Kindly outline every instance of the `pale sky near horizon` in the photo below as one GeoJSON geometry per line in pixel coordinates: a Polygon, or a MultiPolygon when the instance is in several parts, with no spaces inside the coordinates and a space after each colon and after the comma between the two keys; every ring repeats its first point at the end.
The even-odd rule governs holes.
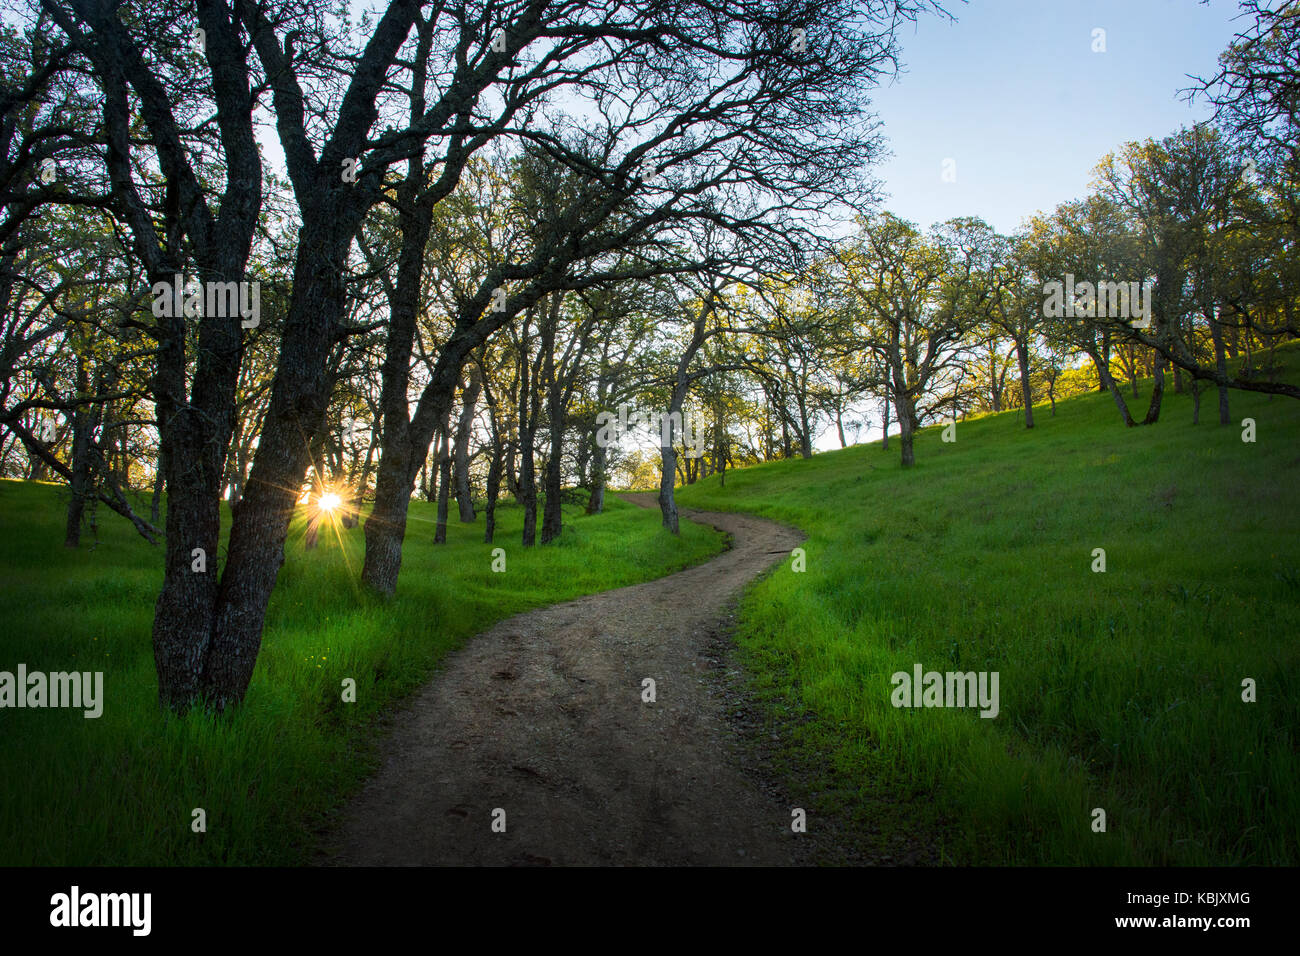
{"type": "Polygon", "coordinates": [[[924,228],[954,216],[979,215],[1001,232],[1011,232],[1025,217],[1087,194],[1092,169],[1104,155],[1127,141],[1163,137],[1210,114],[1201,101],[1191,107],[1178,92],[1192,83],[1187,74],[1213,75],[1219,54],[1245,25],[1235,0],[998,0],[944,1],[955,22],[929,16],[901,30],[902,64],[907,72],[878,90],[873,99],[893,156],[874,168],[887,193],[882,206],[924,228]],[[1093,52],[1093,30],[1105,30],[1105,52],[1093,52]],[[943,162],[954,160],[955,182],[943,181],[943,162]]]}

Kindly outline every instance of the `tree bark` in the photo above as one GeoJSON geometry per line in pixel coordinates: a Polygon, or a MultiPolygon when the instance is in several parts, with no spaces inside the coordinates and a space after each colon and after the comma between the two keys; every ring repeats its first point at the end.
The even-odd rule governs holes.
{"type": "Polygon", "coordinates": [[[1165,380],[1164,362],[1156,361],[1153,373],[1153,388],[1148,410],[1143,422],[1144,425],[1154,424],[1158,422],[1161,409],[1165,380]]]}
{"type": "Polygon", "coordinates": [[[606,473],[607,449],[596,443],[592,449],[591,472],[591,491],[586,510],[587,515],[603,513],[603,506],[606,483],[606,473]]]}
{"type": "Polygon", "coordinates": [[[503,451],[500,438],[494,437],[486,483],[485,524],[484,542],[489,544],[493,542],[495,527],[495,511],[500,489],[503,461],[503,451]]]}
{"type": "Polygon", "coordinates": [[[1032,385],[1030,377],[1029,346],[1027,341],[1017,341],[1016,346],[1017,358],[1021,382],[1022,393],[1025,415],[1025,428],[1030,429],[1034,428],[1033,413],[1033,402],[1032,385]]]}
{"type": "Polygon", "coordinates": [[[1109,390],[1118,408],[1126,426],[1133,427],[1135,424],[1119,387],[1109,372],[1108,363],[1101,360],[1096,354],[1092,354],[1101,382],[1102,387],[1109,390]]]}
{"type": "Polygon", "coordinates": [[[435,535],[435,543],[441,544],[446,542],[448,516],[451,480],[452,458],[450,447],[450,428],[446,427],[443,432],[440,442],[438,461],[439,485],[437,500],[437,521],[435,535]]]}
{"type": "Polygon", "coordinates": [[[455,445],[455,479],[459,518],[462,523],[473,523],[476,517],[469,477],[469,444],[474,414],[479,395],[482,389],[482,379],[477,366],[471,366],[469,380],[462,397],[463,408],[459,419],[455,445]]]}
{"type": "Polygon", "coordinates": [[[888,451],[889,428],[890,422],[890,398],[888,386],[883,396],[882,441],[882,451],[888,451]]]}

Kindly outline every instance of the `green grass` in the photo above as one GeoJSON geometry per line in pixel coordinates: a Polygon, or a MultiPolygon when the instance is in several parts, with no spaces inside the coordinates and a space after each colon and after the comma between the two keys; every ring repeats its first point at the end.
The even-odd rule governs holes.
{"type": "Polygon", "coordinates": [[[412,505],[397,599],[387,603],[361,595],[357,584],[364,543],[360,527],[335,535],[323,529],[317,551],[304,552],[301,514],[291,528],[286,560],[269,608],[260,655],[245,704],[227,719],[167,716],[159,709],[149,630],[161,577],[160,556],[121,519],[101,508],[97,546],[87,532],[80,550],[63,549],[63,492],[53,485],[2,481],[0,493],[0,669],[104,671],[103,716],[87,720],[79,710],[0,709],[0,865],[292,864],[307,861],[329,816],[374,768],[377,719],[430,677],[442,657],[469,636],[520,610],[663,576],[722,550],[721,534],[687,523],[679,540],[661,530],[657,516],[610,497],[605,515],[586,517],[567,507],[564,534],[555,545],[525,549],[519,543],[523,510],[509,505],[498,510],[497,544],[506,550],[507,572],[491,573],[491,547],[482,543],[482,524],[449,523],[447,545],[432,544],[434,508],[420,501],[412,505]],[[357,681],[357,703],[342,703],[341,684],[349,676],[357,681]],[[206,810],[207,833],[191,832],[192,809],[206,810]]]}
{"type": "MultiPolygon", "coordinates": [[[[680,492],[684,506],[750,512],[797,525],[808,533],[805,573],[793,572],[791,560],[749,590],[741,606],[740,654],[774,727],[788,730],[779,759],[793,791],[808,795],[811,810],[852,820],[868,850],[909,828],[955,863],[1231,865],[1300,863],[1300,763],[1297,759],[1300,677],[1300,401],[1232,392],[1232,426],[1218,426],[1215,393],[1202,398],[1202,424],[1191,425],[1191,397],[1173,395],[1171,382],[1159,424],[1126,430],[1109,395],[1094,394],[1035,410],[1036,428],[1026,431],[1020,411],[958,423],[955,443],[943,443],[939,426],[918,434],[915,468],[901,470],[896,443],[885,453],[878,443],[726,473],[725,489],[712,477],[680,492]],[[928,670],[999,671],[1001,713],[985,720],[975,710],[893,708],[890,676],[919,662],[928,670]],[[1249,416],[1257,422],[1257,442],[1243,443],[1240,421],[1249,416]],[[1092,832],[1092,809],[1107,811],[1107,833],[1092,832]],[[1242,679],[1258,684],[1258,703],[1242,702],[1242,679]],[[1106,549],[1106,573],[1092,572],[1093,548],[1106,549]]],[[[1287,349],[1288,380],[1299,380],[1300,354],[1287,349]]],[[[1141,384],[1133,414],[1145,415],[1150,383],[1141,384]]]]}

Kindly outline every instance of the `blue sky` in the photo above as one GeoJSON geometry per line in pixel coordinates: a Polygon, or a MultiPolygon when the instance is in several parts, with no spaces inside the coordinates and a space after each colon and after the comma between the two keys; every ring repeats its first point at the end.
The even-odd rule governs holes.
{"type": "Polygon", "coordinates": [[[1209,114],[1202,102],[1192,108],[1177,92],[1190,84],[1187,74],[1213,75],[1219,54],[1246,24],[1235,2],[1187,0],[974,0],[944,3],[957,22],[927,17],[901,31],[903,76],[876,92],[875,105],[894,156],[875,167],[887,193],[883,206],[923,227],[959,215],[979,215],[1000,231],[1011,231],[1026,217],[1087,193],[1093,167],[1105,154],[1127,141],[1162,137],[1209,114]],[[1093,53],[1093,30],[1104,29],[1106,51],[1093,53]],[[943,161],[954,159],[955,182],[942,181],[943,161]]]}

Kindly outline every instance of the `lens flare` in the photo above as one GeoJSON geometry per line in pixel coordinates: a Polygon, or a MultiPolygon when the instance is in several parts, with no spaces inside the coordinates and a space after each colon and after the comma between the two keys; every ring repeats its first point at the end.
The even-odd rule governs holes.
{"type": "Polygon", "coordinates": [[[321,495],[319,502],[319,509],[324,512],[330,512],[338,508],[341,503],[341,497],[333,492],[321,495]]]}

